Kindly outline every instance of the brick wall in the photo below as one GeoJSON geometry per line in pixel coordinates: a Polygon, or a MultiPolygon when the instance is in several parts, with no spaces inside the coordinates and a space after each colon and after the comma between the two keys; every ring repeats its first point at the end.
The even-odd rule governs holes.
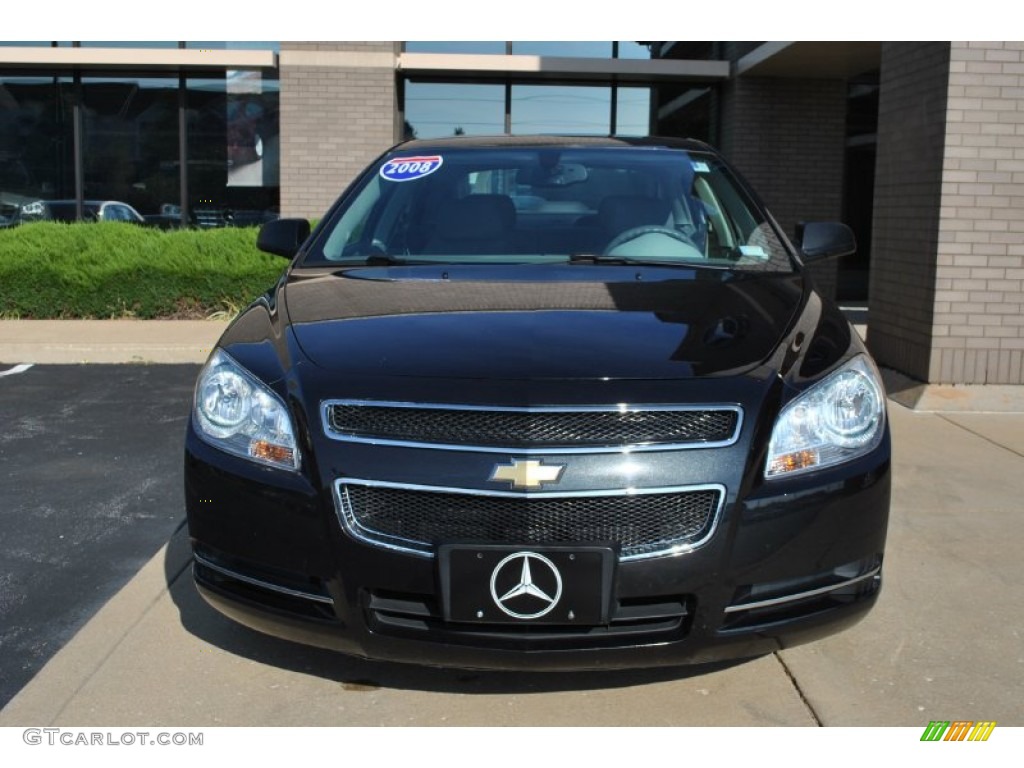
{"type": "Polygon", "coordinates": [[[281,185],[281,209],[284,216],[320,217],[365,165],[396,142],[395,95],[396,84],[395,58],[398,48],[395,42],[282,42],[280,55],[281,185]]]}
{"type": "Polygon", "coordinates": [[[990,384],[1024,384],[1024,90],[1024,43],[983,43],[892,43],[883,45],[868,342],[880,363],[932,383],[990,384]]]}
{"type": "Polygon", "coordinates": [[[1023,384],[1022,357],[1024,353],[1024,42],[955,43],[951,45],[944,162],[942,168],[942,196],[935,279],[932,349],[928,380],[935,382],[1023,384]]]}
{"type": "MultiPolygon", "coordinates": [[[[722,92],[722,150],[752,184],[790,238],[798,221],[839,220],[841,212],[845,142],[846,86],[842,80],[822,80],[741,77],[730,82],[722,92]]],[[[835,293],[836,261],[831,260],[812,266],[812,272],[820,288],[831,296],[835,293]]]]}
{"type": "Polygon", "coordinates": [[[949,43],[884,43],[882,49],[871,267],[869,293],[869,345],[879,363],[923,380],[928,380],[934,299],[935,263],[938,233],[947,102],[949,43]]]}

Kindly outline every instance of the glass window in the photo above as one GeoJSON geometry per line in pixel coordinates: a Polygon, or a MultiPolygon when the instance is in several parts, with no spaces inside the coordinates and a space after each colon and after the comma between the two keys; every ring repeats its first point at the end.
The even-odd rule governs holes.
{"type": "Polygon", "coordinates": [[[657,44],[655,43],[649,43],[625,41],[618,41],[618,52],[617,57],[624,59],[648,59],[652,58],[650,46],[657,44]]]}
{"type": "Polygon", "coordinates": [[[280,47],[280,43],[276,41],[185,41],[185,47],[189,49],[218,50],[266,50],[279,51],[280,47]]]}
{"type": "Polygon", "coordinates": [[[504,133],[504,85],[463,84],[446,84],[408,81],[405,87],[405,104],[406,138],[435,138],[462,134],[473,135],[494,135],[504,133]]]}
{"type": "Polygon", "coordinates": [[[555,57],[579,57],[612,58],[612,43],[608,41],[549,41],[545,42],[517,41],[512,43],[512,54],[519,54],[555,57]]]}
{"type": "Polygon", "coordinates": [[[124,48],[157,49],[178,48],[178,41],[80,41],[80,47],[124,48]]]}
{"type": "Polygon", "coordinates": [[[275,216],[279,208],[279,80],[256,71],[227,71],[225,78],[189,78],[187,82],[188,96],[189,153],[188,160],[190,206],[196,223],[202,227],[259,224],[275,216]]]}
{"type": "Polygon", "coordinates": [[[157,214],[163,205],[179,202],[180,194],[176,160],[179,152],[178,125],[178,78],[127,76],[123,77],[87,77],[82,79],[83,107],[83,133],[82,152],[84,172],[84,197],[89,200],[126,202],[143,214],[157,214]]]}
{"type": "Polygon", "coordinates": [[[473,54],[506,54],[506,43],[502,41],[462,41],[456,42],[434,41],[406,41],[404,50],[408,52],[417,53],[473,54]]]}
{"type": "Polygon", "coordinates": [[[395,152],[368,173],[343,207],[335,212],[303,264],[346,263],[505,263],[564,264],[578,259],[591,264],[605,257],[615,262],[684,263],[765,271],[790,271],[792,264],[774,229],[717,156],[708,152],[606,144],[587,146],[548,145],[469,147],[439,142],[435,147],[421,146],[412,153],[395,152]]]}
{"type": "Polygon", "coordinates": [[[513,85],[511,91],[511,133],[516,134],[545,134],[556,133],[606,135],[610,132],[611,105],[611,88],[606,86],[513,85]]]}
{"type": "Polygon", "coordinates": [[[617,103],[616,126],[615,135],[632,136],[645,136],[650,134],[651,89],[642,87],[618,87],[616,93],[617,103]]]}
{"type": "Polygon", "coordinates": [[[0,75],[0,227],[22,219],[41,218],[46,211],[41,201],[74,196],[73,130],[71,113],[73,83],[66,77],[44,76],[14,76],[0,75]]]}

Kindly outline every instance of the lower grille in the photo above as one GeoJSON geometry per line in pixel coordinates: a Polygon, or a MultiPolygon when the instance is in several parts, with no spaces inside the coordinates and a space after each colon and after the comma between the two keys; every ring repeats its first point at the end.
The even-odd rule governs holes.
{"type": "Polygon", "coordinates": [[[455,489],[429,488],[347,479],[337,484],[337,500],[343,524],[354,536],[377,545],[431,556],[440,543],[507,544],[537,546],[594,543],[618,545],[621,560],[639,559],[699,547],[712,535],[724,495],[722,486],[702,486],[666,489],[647,489],[631,492],[484,495],[455,489]]]}
{"type": "Polygon", "coordinates": [[[587,648],[615,647],[627,643],[632,646],[676,641],[688,634],[694,611],[693,596],[667,596],[637,600],[623,600],[614,602],[608,625],[591,627],[537,626],[528,624],[482,625],[449,623],[443,620],[439,607],[431,596],[373,591],[362,596],[369,625],[375,633],[420,640],[429,636],[430,640],[447,644],[521,650],[563,650],[587,648]]]}

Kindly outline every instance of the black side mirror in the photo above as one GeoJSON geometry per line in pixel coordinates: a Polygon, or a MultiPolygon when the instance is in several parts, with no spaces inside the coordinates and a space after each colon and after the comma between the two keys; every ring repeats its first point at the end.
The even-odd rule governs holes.
{"type": "Polygon", "coordinates": [[[269,222],[263,225],[260,230],[257,241],[257,248],[263,251],[284,257],[289,259],[293,258],[310,234],[311,228],[308,219],[280,219],[269,222]]]}
{"type": "Polygon", "coordinates": [[[856,242],[852,230],[845,224],[838,222],[808,222],[798,224],[796,234],[805,261],[814,261],[826,258],[849,255],[856,251],[856,242]]]}

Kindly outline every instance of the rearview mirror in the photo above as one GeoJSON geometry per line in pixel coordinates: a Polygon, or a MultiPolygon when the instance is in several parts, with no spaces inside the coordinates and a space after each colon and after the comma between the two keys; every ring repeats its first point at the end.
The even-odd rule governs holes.
{"type": "Polygon", "coordinates": [[[808,222],[797,225],[797,240],[800,244],[800,248],[805,261],[814,261],[827,258],[849,255],[856,251],[856,242],[852,230],[845,224],[838,222],[808,222]]]}
{"type": "Polygon", "coordinates": [[[274,220],[263,225],[260,230],[257,241],[257,248],[263,251],[290,259],[294,257],[311,232],[310,224],[307,219],[292,218],[274,220]]]}

